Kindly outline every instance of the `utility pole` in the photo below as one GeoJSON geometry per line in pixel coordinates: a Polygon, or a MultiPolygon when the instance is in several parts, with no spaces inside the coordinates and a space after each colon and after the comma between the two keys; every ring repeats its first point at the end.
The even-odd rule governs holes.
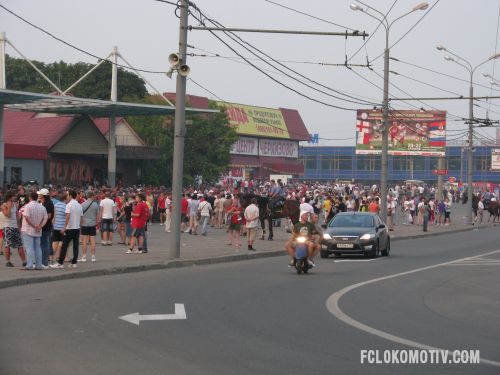
{"type": "Polygon", "coordinates": [[[381,132],[382,137],[381,158],[381,170],[380,193],[380,217],[384,222],[387,221],[387,205],[388,183],[388,158],[389,146],[388,142],[389,128],[389,67],[390,51],[389,40],[390,28],[394,23],[403,18],[416,11],[428,9],[429,4],[426,2],[420,3],[407,12],[389,22],[386,15],[378,10],[372,7],[360,0],[356,1],[368,8],[366,9],[357,4],[351,4],[350,7],[352,11],[360,11],[368,16],[377,20],[385,29],[386,34],[385,37],[384,62],[384,79],[383,102],[383,124],[381,132]],[[372,11],[378,14],[378,16],[373,15],[368,11],[372,11]]]}
{"type": "MultiPolygon", "coordinates": [[[[3,188],[4,184],[4,171],[5,167],[4,150],[4,132],[3,121],[4,107],[3,102],[0,106],[0,188],[4,189],[3,188]]],[[[5,34],[3,31],[0,35],[0,89],[6,89],[6,78],[5,55],[5,47],[6,39],[5,34]]]]}
{"type": "MultiPolygon", "coordinates": [[[[443,175],[439,174],[438,175],[438,182],[437,191],[435,195],[436,201],[436,205],[440,200],[444,198],[443,196],[442,198],[443,192],[443,175]]],[[[440,170],[444,169],[444,156],[439,156],[438,159],[438,164],[437,169],[440,170]]]]}
{"type": "Polygon", "coordinates": [[[490,61],[500,58],[500,54],[493,55],[486,60],[474,67],[469,61],[458,55],[441,45],[435,47],[440,51],[445,51],[451,54],[454,57],[448,56],[444,56],[445,60],[453,62],[463,67],[468,71],[470,76],[469,87],[469,113],[468,126],[469,124],[468,143],[467,180],[468,189],[467,194],[468,201],[467,203],[468,207],[467,224],[472,225],[474,224],[474,215],[472,197],[473,199],[473,154],[474,150],[473,143],[473,133],[474,129],[473,126],[474,122],[473,107],[474,94],[473,89],[473,76],[476,69],[490,61]]]}
{"type": "MultiPolygon", "coordinates": [[[[111,188],[115,188],[116,176],[116,130],[115,132],[116,124],[116,117],[113,113],[109,120],[109,129],[108,136],[109,140],[108,151],[108,184],[111,188]]],[[[115,46],[112,53],[112,70],[111,93],[111,101],[116,102],[117,100],[117,66],[118,48],[115,46]]]]}
{"type": "MultiPolygon", "coordinates": [[[[172,202],[173,206],[172,215],[172,233],[169,251],[169,256],[171,259],[180,257],[180,237],[181,215],[181,206],[183,179],[183,168],[184,144],[186,131],[185,124],[185,108],[186,86],[186,77],[177,73],[176,90],[174,140],[173,171],[172,178],[172,202]]],[[[189,4],[188,0],[180,0],[180,7],[179,47],[178,53],[182,64],[186,64],[187,39],[188,23],[188,8],[189,4]]]]}

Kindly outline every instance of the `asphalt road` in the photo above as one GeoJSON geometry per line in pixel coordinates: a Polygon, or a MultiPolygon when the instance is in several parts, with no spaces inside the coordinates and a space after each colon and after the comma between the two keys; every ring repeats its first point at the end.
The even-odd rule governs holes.
{"type": "Polygon", "coordinates": [[[311,274],[299,276],[287,266],[288,258],[282,257],[199,267],[70,280],[0,290],[0,374],[199,374],[366,374],[500,374],[500,364],[500,252],[454,263],[448,262],[500,250],[499,231],[493,228],[450,235],[392,243],[391,257],[367,261],[363,259],[317,259],[318,266],[311,274]],[[397,341],[406,340],[436,348],[480,350],[481,358],[492,362],[479,364],[361,364],[361,350],[415,349],[397,341]],[[142,321],[138,326],[118,318],[129,313],[152,314],[173,314],[175,303],[184,304],[187,320],[142,321]],[[335,293],[355,284],[412,270],[417,271],[361,285],[341,295],[335,293]],[[340,295],[337,306],[351,324],[339,319],[331,302],[340,295]],[[419,269],[443,263],[448,264],[426,269],[419,269]],[[390,334],[393,342],[383,335],[390,334]]]}

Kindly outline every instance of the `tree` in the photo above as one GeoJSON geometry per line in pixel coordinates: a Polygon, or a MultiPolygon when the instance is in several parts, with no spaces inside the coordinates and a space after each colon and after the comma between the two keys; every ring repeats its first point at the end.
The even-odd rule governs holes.
{"type": "MultiPolygon", "coordinates": [[[[6,84],[8,89],[41,93],[48,93],[56,91],[50,84],[23,59],[13,58],[7,55],[6,58],[6,84]]],[[[32,61],[32,63],[63,91],[70,86],[91,69],[94,65],[81,62],[74,64],[69,64],[63,61],[56,62],[47,64],[39,61],[32,61]]],[[[111,91],[111,71],[112,67],[110,62],[105,62],[81,82],[72,90],[72,94],[78,97],[109,100],[111,91]]],[[[144,98],[147,94],[145,83],[140,77],[121,68],[118,68],[118,100],[144,98]]]]}
{"type": "MultiPolygon", "coordinates": [[[[221,174],[226,170],[229,163],[230,156],[229,152],[231,147],[238,138],[236,131],[230,126],[225,112],[221,110],[219,113],[206,115],[189,115],[185,117],[190,123],[187,127],[186,131],[184,157],[184,185],[192,184],[196,175],[202,175],[205,181],[216,181],[221,174]]],[[[161,157],[146,174],[146,183],[151,184],[170,186],[172,181],[173,153],[174,129],[173,119],[168,116],[141,116],[128,118],[129,123],[133,126],[137,133],[151,145],[159,145],[161,149],[161,157]]],[[[142,101],[152,104],[161,104],[158,96],[152,96],[142,101]]],[[[214,102],[210,102],[210,109],[222,109],[214,102]]]]}

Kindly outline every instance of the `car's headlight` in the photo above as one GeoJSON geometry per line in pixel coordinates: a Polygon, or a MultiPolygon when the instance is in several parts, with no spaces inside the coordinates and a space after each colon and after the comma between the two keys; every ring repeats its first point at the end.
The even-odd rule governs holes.
{"type": "Polygon", "coordinates": [[[373,239],[375,236],[375,234],[371,234],[367,233],[360,237],[361,240],[366,240],[373,239]]]}
{"type": "Polygon", "coordinates": [[[324,233],[323,235],[323,239],[329,240],[332,239],[331,235],[327,233],[324,233]]]}

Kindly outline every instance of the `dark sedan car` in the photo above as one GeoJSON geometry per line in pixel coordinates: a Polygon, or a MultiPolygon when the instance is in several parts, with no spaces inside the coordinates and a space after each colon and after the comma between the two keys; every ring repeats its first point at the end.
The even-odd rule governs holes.
{"type": "Polygon", "coordinates": [[[376,214],[364,212],[344,212],[336,215],[330,222],[324,231],[322,242],[322,248],[320,254],[322,258],[326,258],[331,254],[338,256],[342,254],[361,254],[366,256],[375,257],[379,255],[388,256],[390,251],[390,237],[386,226],[376,214]]]}

